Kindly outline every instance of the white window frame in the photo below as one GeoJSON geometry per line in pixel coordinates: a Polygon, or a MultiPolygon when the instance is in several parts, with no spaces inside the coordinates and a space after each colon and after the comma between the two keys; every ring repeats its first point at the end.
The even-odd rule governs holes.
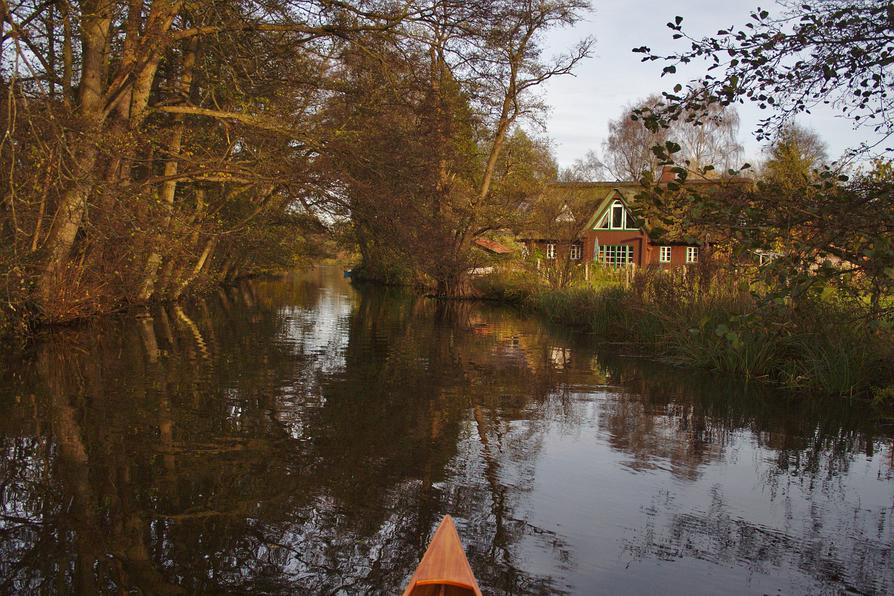
{"type": "Polygon", "coordinates": [[[626,211],[623,205],[624,204],[617,200],[612,203],[610,210],[610,218],[609,220],[611,229],[626,229],[626,211]],[[614,214],[619,211],[620,213],[618,219],[619,225],[615,225],[616,218],[614,214]]]}
{"type": "Polygon", "coordinates": [[[633,221],[633,217],[629,216],[627,208],[620,199],[616,199],[611,204],[602,218],[594,229],[625,230],[639,229],[635,227],[628,227],[628,225],[635,225],[635,221],[633,221]],[[621,223],[620,227],[614,226],[614,212],[616,208],[621,208],[621,223]]]}
{"type": "Polygon", "coordinates": [[[546,243],[546,259],[556,259],[556,243],[546,243]]]}
{"type": "Polygon", "coordinates": [[[570,260],[581,260],[583,251],[583,246],[579,243],[574,243],[570,245],[569,256],[570,260]]]}
{"type": "Polygon", "coordinates": [[[659,246],[659,263],[672,263],[672,246],[659,246]]]}
{"type": "Polygon", "coordinates": [[[699,256],[699,247],[689,246],[686,249],[686,263],[688,264],[697,263],[699,256]]]}

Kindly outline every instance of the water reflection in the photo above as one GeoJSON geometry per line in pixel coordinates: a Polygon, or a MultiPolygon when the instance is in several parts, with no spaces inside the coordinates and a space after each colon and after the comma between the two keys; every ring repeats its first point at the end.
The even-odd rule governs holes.
{"type": "Polygon", "coordinates": [[[800,402],[624,357],[501,310],[464,302],[438,303],[379,288],[352,288],[330,270],[283,279],[248,282],[192,304],[164,307],[52,333],[26,354],[10,355],[2,366],[0,488],[0,592],[215,592],[394,593],[410,575],[441,514],[454,513],[482,587],[492,593],[694,592],[850,590],[878,594],[894,589],[892,431],[869,410],[837,403],[800,402]]]}

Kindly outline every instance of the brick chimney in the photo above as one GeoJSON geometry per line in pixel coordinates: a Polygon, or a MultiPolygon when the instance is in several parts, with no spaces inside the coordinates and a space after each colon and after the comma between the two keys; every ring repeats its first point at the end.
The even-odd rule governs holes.
{"type": "Polygon", "coordinates": [[[675,181],[677,179],[677,175],[674,170],[674,166],[668,165],[664,165],[661,172],[660,177],[658,182],[664,184],[675,181]]]}

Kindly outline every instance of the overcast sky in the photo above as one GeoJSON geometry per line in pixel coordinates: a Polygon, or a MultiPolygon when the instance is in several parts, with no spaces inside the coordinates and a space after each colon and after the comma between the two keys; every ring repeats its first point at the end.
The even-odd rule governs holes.
{"type": "MultiPolygon", "coordinates": [[[[593,0],[594,12],[574,28],[551,32],[546,39],[546,55],[553,55],[572,47],[577,40],[590,35],[596,38],[593,56],[579,65],[574,76],[561,77],[548,82],[544,88],[545,100],[552,107],[547,122],[547,135],[553,140],[555,153],[560,165],[565,167],[592,148],[601,154],[602,143],[607,135],[607,121],[620,115],[625,105],[655,92],[670,91],[676,82],[684,83],[686,74],[691,78],[704,71],[705,65],[698,63],[677,78],[660,78],[661,67],[658,62],[642,63],[640,54],[633,54],[632,48],[646,45],[663,53],[685,48],[682,41],[675,41],[666,25],[676,15],[684,16],[684,30],[699,36],[713,34],[719,29],[747,23],[749,12],[759,4],[744,0],[678,0],[674,2],[647,0],[593,0]]],[[[854,132],[850,123],[828,110],[817,110],[813,115],[800,117],[798,122],[816,130],[829,147],[829,154],[834,160],[848,147],[873,137],[864,132],[854,132]]],[[[745,159],[752,162],[760,158],[761,148],[752,133],[762,112],[750,104],[739,105],[741,120],[740,139],[745,147],[745,159]]],[[[770,0],[760,4],[774,14],[779,14],[779,8],[770,0]]]]}

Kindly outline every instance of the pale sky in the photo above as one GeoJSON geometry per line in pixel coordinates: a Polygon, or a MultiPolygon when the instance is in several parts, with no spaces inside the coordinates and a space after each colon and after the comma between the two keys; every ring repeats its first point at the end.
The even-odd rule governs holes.
{"type": "MultiPolygon", "coordinates": [[[[759,5],[748,0],[679,0],[675,2],[648,0],[593,0],[594,11],[574,28],[551,32],[546,38],[546,55],[552,55],[571,48],[578,39],[591,35],[596,38],[592,57],[579,64],[575,75],[549,80],[544,88],[544,98],[551,107],[546,133],[553,141],[555,153],[561,167],[566,166],[592,148],[601,154],[602,143],[607,135],[607,121],[620,115],[625,105],[655,92],[670,91],[677,82],[684,83],[706,69],[707,63],[694,63],[690,69],[662,79],[660,62],[642,63],[640,54],[633,54],[632,48],[644,45],[662,53],[686,48],[685,40],[672,40],[672,31],[665,25],[677,15],[684,17],[684,31],[699,36],[715,33],[718,29],[747,23],[750,11],[759,5]]],[[[813,114],[800,117],[798,122],[816,130],[827,144],[831,159],[839,157],[846,148],[875,138],[869,130],[854,131],[850,122],[838,117],[830,109],[816,109],[813,114]]],[[[744,159],[753,163],[761,157],[761,146],[755,139],[752,132],[763,112],[752,104],[738,105],[741,120],[740,139],[745,148],[744,159]]],[[[782,12],[771,0],[760,4],[774,15],[782,12]]]]}

